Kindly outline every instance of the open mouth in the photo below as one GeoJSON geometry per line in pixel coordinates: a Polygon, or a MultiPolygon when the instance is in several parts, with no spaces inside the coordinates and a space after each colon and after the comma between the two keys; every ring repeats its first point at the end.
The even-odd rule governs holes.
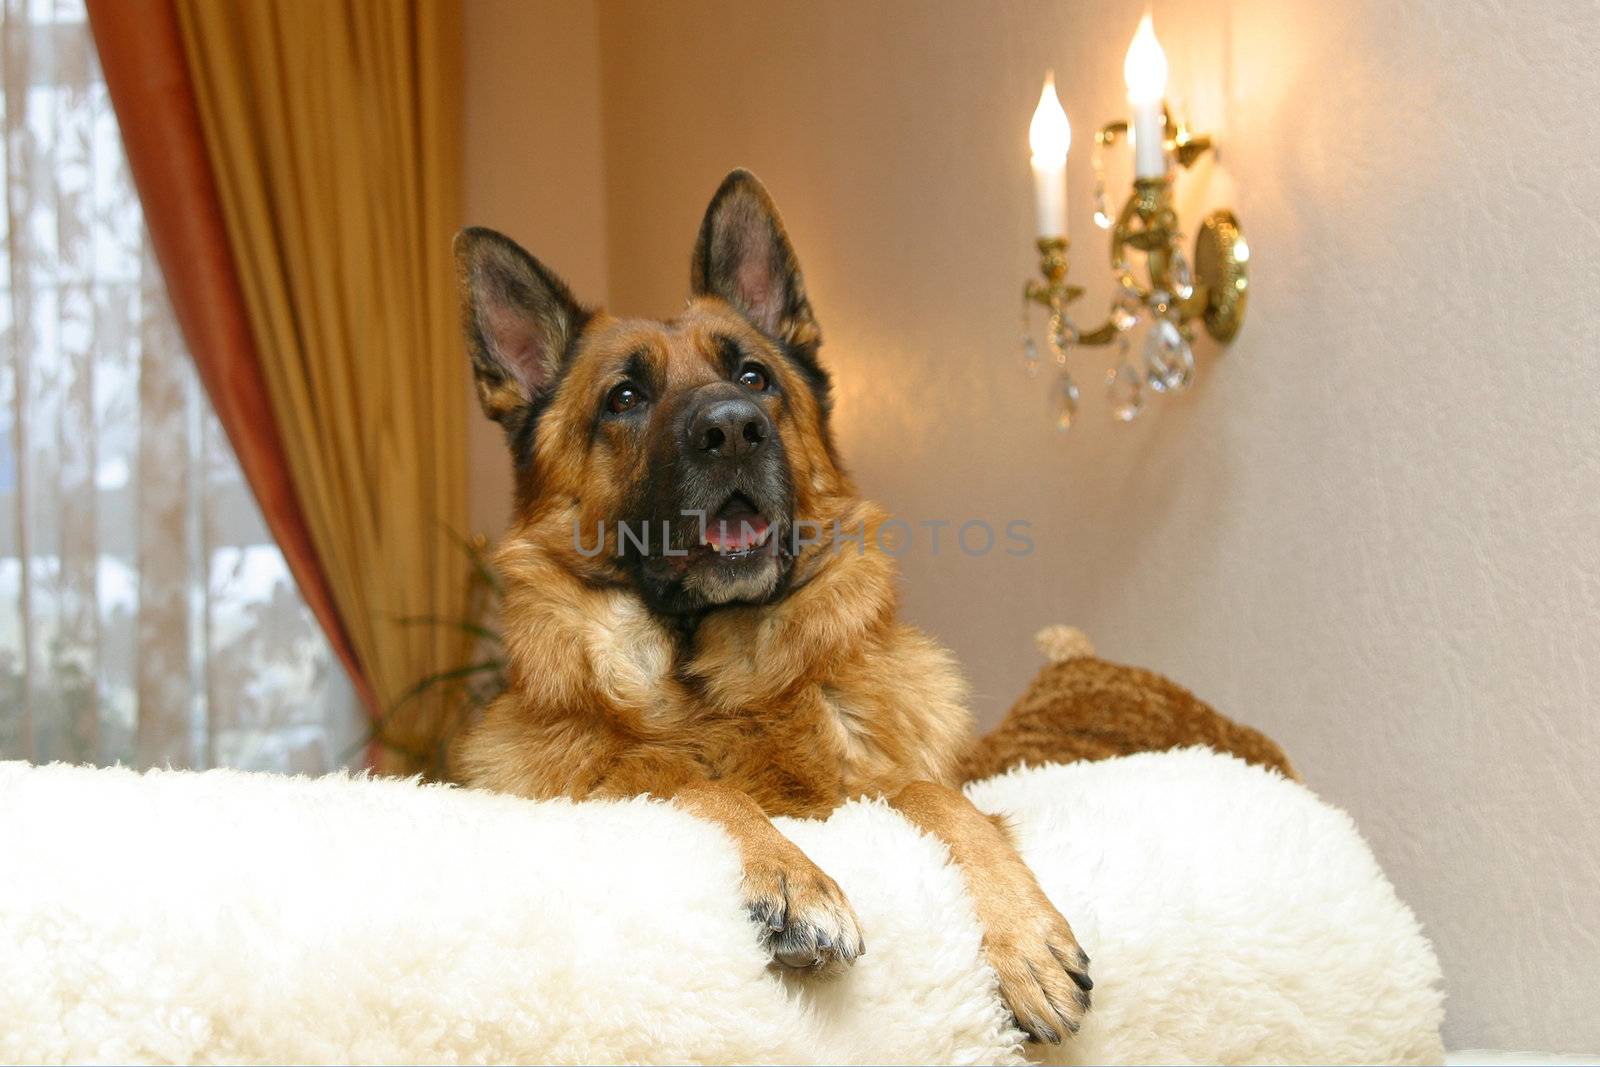
{"type": "Polygon", "coordinates": [[[724,559],[740,559],[752,556],[763,550],[770,538],[771,526],[752,501],[741,493],[735,493],[716,511],[708,515],[701,536],[701,545],[724,559]]]}

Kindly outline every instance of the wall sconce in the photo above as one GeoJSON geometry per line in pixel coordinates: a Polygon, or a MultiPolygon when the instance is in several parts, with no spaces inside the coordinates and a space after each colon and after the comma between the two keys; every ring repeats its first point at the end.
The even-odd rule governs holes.
{"type": "Polygon", "coordinates": [[[1030,308],[1037,304],[1048,310],[1047,339],[1058,370],[1050,402],[1059,429],[1067,430],[1076,422],[1080,390],[1066,366],[1069,347],[1116,345],[1116,359],[1106,378],[1111,413],[1118,421],[1130,422],[1143,411],[1145,390],[1171,394],[1189,385],[1195,374],[1192,346],[1196,321],[1218,342],[1228,343],[1239,330],[1246,308],[1249,250],[1233,213],[1219,209],[1202,220],[1192,263],[1186,254],[1172,197],[1171,160],[1186,169],[1213,146],[1209,136],[1194,134],[1171,118],[1164,101],[1168,69],[1149,14],[1143,16],[1123,64],[1133,122],[1109,122],[1095,134],[1095,223],[1110,232],[1110,264],[1117,288],[1106,322],[1083,331],[1071,319],[1068,307],[1082,295],[1083,288],[1070,284],[1066,211],[1065,164],[1071,138],[1070,125],[1056,93],[1053,75],[1048,75],[1029,130],[1038,217],[1037,241],[1042,279],[1026,283],[1023,304],[1023,361],[1029,374],[1037,375],[1041,359],[1032,334],[1030,308]],[[1104,182],[1103,152],[1124,139],[1133,143],[1135,174],[1132,193],[1116,216],[1109,211],[1104,182]],[[1148,320],[1139,366],[1132,359],[1132,333],[1142,320],[1148,320]],[[1144,278],[1135,271],[1134,255],[1143,255],[1144,278]]]}

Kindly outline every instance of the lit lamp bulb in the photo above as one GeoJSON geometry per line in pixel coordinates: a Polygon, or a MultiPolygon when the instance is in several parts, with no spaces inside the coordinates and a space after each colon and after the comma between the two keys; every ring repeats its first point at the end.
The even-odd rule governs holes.
{"type": "Polygon", "coordinates": [[[1133,136],[1135,155],[1135,175],[1139,178],[1160,178],[1166,174],[1164,109],[1163,104],[1168,76],[1168,64],[1164,53],[1154,33],[1151,15],[1147,13],[1142,18],[1125,57],[1124,72],[1129,102],[1133,109],[1133,136]]]}
{"type": "Polygon", "coordinates": [[[1064,236],[1066,232],[1066,199],[1065,166],[1071,138],[1070,122],[1058,98],[1052,72],[1047,76],[1029,128],[1029,139],[1036,194],[1037,218],[1037,232],[1040,239],[1064,236]]]}

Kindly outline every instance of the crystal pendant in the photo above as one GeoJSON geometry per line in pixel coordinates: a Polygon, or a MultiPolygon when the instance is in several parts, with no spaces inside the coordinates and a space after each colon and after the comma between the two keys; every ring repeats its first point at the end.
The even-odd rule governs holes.
{"type": "Polygon", "coordinates": [[[1174,247],[1169,257],[1169,279],[1175,296],[1180,300],[1187,300],[1192,296],[1194,289],[1193,273],[1189,260],[1181,249],[1174,247]]]}
{"type": "Polygon", "coordinates": [[[1106,230],[1111,228],[1114,222],[1103,185],[1096,185],[1093,196],[1093,220],[1097,227],[1106,230]]]}
{"type": "Polygon", "coordinates": [[[1050,395],[1050,409],[1057,429],[1063,433],[1069,431],[1075,423],[1079,404],[1079,390],[1073,378],[1067,370],[1061,370],[1050,395]]]}
{"type": "Polygon", "coordinates": [[[1067,349],[1078,343],[1079,333],[1074,324],[1063,314],[1058,312],[1052,315],[1049,326],[1049,339],[1057,364],[1065,365],[1067,357],[1067,349]]]}
{"type": "Polygon", "coordinates": [[[1149,387],[1156,392],[1176,392],[1191,383],[1194,373],[1194,362],[1190,345],[1176,325],[1165,319],[1158,319],[1152,326],[1145,339],[1143,355],[1149,387]]]}
{"type": "Polygon", "coordinates": [[[1117,288],[1116,300],[1130,307],[1142,306],[1146,298],[1132,271],[1125,261],[1113,262],[1113,271],[1117,278],[1117,288]]]}
{"type": "Polygon", "coordinates": [[[1022,340],[1021,361],[1023,369],[1030,378],[1037,376],[1040,365],[1040,356],[1037,345],[1032,336],[1025,334],[1022,340]]]}
{"type": "Polygon", "coordinates": [[[1094,180],[1092,200],[1093,212],[1093,220],[1096,226],[1102,229],[1110,229],[1114,221],[1110,210],[1106,189],[1102,146],[1097,139],[1092,155],[1092,161],[1094,180]]]}
{"type": "Polygon", "coordinates": [[[1107,397],[1113,417],[1122,422],[1130,422],[1138,416],[1143,408],[1143,383],[1130,358],[1130,346],[1125,337],[1119,347],[1119,365],[1107,372],[1107,397]]]}
{"type": "Polygon", "coordinates": [[[1180,338],[1180,343],[1176,355],[1176,376],[1169,381],[1169,387],[1174,393],[1187,387],[1193,382],[1195,375],[1195,363],[1192,348],[1187,339],[1180,338]]]}
{"type": "Polygon", "coordinates": [[[1138,314],[1135,308],[1129,307],[1126,303],[1118,302],[1112,306],[1109,317],[1111,325],[1119,332],[1125,332],[1132,329],[1138,323],[1138,314]]]}
{"type": "Polygon", "coordinates": [[[1020,330],[1021,342],[1021,365],[1025,373],[1031,378],[1036,377],[1040,366],[1040,353],[1033,336],[1031,325],[1031,303],[1025,294],[1021,304],[1020,330]]]}

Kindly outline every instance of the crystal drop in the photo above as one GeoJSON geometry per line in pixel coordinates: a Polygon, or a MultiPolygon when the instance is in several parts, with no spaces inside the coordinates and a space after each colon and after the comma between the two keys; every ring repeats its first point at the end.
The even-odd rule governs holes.
{"type": "Polygon", "coordinates": [[[1181,300],[1187,300],[1192,296],[1194,289],[1193,273],[1187,256],[1179,249],[1175,248],[1170,255],[1169,264],[1169,279],[1176,297],[1181,300]]]}
{"type": "Polygon", "coordinates": [[[1113,264],[1113,270],[1117,278],[1118,290],[1116,300],[1131,307],[1141,306],[1145,300],[1145,296],[1132,271],[1125,262],[1118,262],[1113,264]]]}
{"type": "Polygon", "coordinates": [[[1024,335],[1022,342],[1022,367],[1029,377],[1036,377],[1041,363],[1037,345],[1031,335],[1024,335]]]}
{"type": "Polygon", "coordinates": [[[1100,229],[1109,229],[1114,222],[1110,211],[1106,188],[1102,145],[1097,139],[1092,155],[1092,163],[1094,178],[1092,201],[1094,222],[1100,229]]]}
{"type": "Polygon", "coordinates": [[[1110,313],[1110,322],[1114,329],[1120,332],[1125,332],[1133,328],[1138,323],[1138,315],[1136,310],[1120,302],[1112,306],[1110,313]]]}
{"type": "Polygon", "coordinates": [[[1079,390],[1070,373],[1062,369],[1051,392],[1050,400],[1051,412],[1058,430],[1064,432],[1070,430],[1076,421],[1079,399],[1079,390]]]}
{"type": "Polygon", "coordinates": [[[1138,416],[1143,408],[1143,388],[1139,374],[1129,358],[1129,347],[1125,339],[1120,348],[1121,357],[1117,368],[1107,371],[1107,395],[1113,417],[1122,422],[1130,422],[1138,416]]]}
{"type": "Polygon", "coordinates": [[[1104,183],[1102,176],[1097,175],[1092,195],[1093,219],[1096,226],[1101,229],[1110,229],[1114,221],[1110,208],[1104,183]]]}
{"type": "Polygon", "coordinates": [[[1158,393],[1179,388],[1186,383],[1179,350],[1188,347],[1176,325],[1165,319],[1157,319],[1151,326],[1146,335],[1143,348],[1143,358],[1149,387],[1158,393]]]}
{"type": "Polygon", "coordinates": [[[1079,333],[1074,324],[1063,314],[1057,313],[1051,317],[1049,332],[1050,342],[1057,364],[1065,364],[1067,356],[1067,349],[1078,343],[1079,333]]]}
{"type": "Polygon", "coordinates": [[[1188,341],[1180,336],[1180,342],[1171,362],[1175,374],[1169,378],[1168,386],[1171,391],[1176,392],[1188,387],[1193,382],[1195,375],[1195,363],[1192,349],[1188,341]]]}

